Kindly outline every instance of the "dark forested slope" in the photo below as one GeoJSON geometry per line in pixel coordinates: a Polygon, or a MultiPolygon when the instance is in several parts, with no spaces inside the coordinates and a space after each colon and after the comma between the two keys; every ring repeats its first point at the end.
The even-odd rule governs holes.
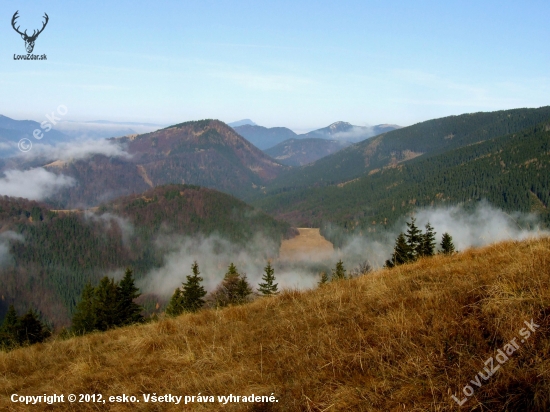
{"type": "Polygon", "coordinates": [[[101,277],[128,266],[133,267],[137,280],[149,270],[162,264],[165,251],[154,243],[159,234],[175,234],[187,236],[217,234],[236,244],[249,242],[256,233],[261,233],[278,245],[284,236],[291,236],[292,232],[288,224],[277,221],[231,196],[209,189],[185,185],[170,185],[155,188],[142,194],[121,198],[102,206],[94,212],[74,212],[52,211],[45,205],[19,198],[0,197],[0,248],[2,260],[0,271],[0,319],[10,304],[14,304],[21,314],[30,308],[38,309],[47,319],[58,325],[66,324],[86,282],[97,282],[101,277]]]}

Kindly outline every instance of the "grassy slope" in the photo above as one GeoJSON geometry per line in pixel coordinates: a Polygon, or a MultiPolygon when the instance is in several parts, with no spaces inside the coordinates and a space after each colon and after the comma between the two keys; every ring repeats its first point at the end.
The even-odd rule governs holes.
{"type": "MultiPolygon", "coordinates": [[[[280,402],[254,410],[301,411],[384,411],[457,410],[451,394],[460,395],[463,388],[483,366],[483,362],[519,333],[524,321],[533,319],[542,327],[467,401],[462,410],[524,411],[549,410],[550,406],[550,238],[534,241],[501,243],[477,250],[469,250],[450,258],[440,256],[388,271],[384,270],[353,280],[334,283],[313,291],[284,293],[276,298],[258,300],[246,306],[204,311],[196,314],[69,340],[48,343],[0,354],[0,409],[28,410],[9,402],[8,393],[35,395],[45,393],[102,393],[106,395],[151,393],[180,395],[275,394],[280,402]]],[[[144,404],[143,400],[138,404],[113,404],[110,410],[184,410],[182,406],[144,404]]],[[[242,403],[223,406],[215,402],[204,407],[194,404],[196,410],[247,410],[242,403]]],[[[66,404],[56,410],[96,410],[94,405],[81,404],[75,409],[66,404]]]]}

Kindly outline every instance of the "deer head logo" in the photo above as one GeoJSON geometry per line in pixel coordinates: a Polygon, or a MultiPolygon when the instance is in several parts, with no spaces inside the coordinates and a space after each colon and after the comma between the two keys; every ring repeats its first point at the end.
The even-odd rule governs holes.
{"type": "Polygon", "coordinates": [[[39,31],[34,30],[31,36],[27,35],[27,30],[24,32],[19,31],[19,25],[17,28],[15,27],[16,21],[18,17],[18,11],[12,16],[12,26],[17,33],[21,35],[21,36],[25,42],[25,46],[28,53],[32,53],[34,48],[35,42],[40,33],[44,30],[49,20],[49,16],[45,13],[43,26],[39,31]]]}

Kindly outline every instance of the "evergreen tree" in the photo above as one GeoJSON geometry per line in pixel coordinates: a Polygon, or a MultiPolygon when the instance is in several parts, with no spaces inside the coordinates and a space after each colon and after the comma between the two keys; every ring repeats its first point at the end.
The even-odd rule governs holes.
{"type": "Polygon", "coordinates": [[[42,342],[52,334],[42,323],[38,318],[34,311],[30,310],[18,320],[18,340],[20,344],[33,344],[42,342]]]}
{"type": "Polygon", "coordinates": [[[267,296],[274,295],[279,293],[277,289],[278,284],[275,284],[274,281],[275,281],[274,270],[271,265],[269,261],[264,269],[264,274],[262,278],[264,282],[259,284],[258,290],[262,295],[267,296]]]}
{"type": "Polygon", "coordinates": [[[245,303],[248,299],[250,294],[252,294],[252,287],[248,282],[246,274],[242,275],[242,277],[241,275],[237,284],[237,292],[236,290],[237,299],[236,303],[245,303]]]}
{"type": "Polygon", "coordinates": [[[410,251],[410,247],[403,233],[401,233],[396,240],[396,243],[394,247],[394,251],[390,260],[387,260],[385,266],[389,268],[407,263],[411,261],[412,254],[410,251]]]}
{"type": "Polygon", "coordinates": [[[329,282],[329,278],[326,272],[322,271],[320,275],[320,281],[318,283],[319,287],[320,286],[324,285],[329,282]]]}
{"type": "Polygon", "coordinates": [[[18,345],[18,318],[17,314],[13,305],[10,305],[1,328],[0,329],[0,348],[10,349],[18,345]]]}
{"type": "Polygon", "coordinates": [[[212,295],[212,296],[217,306],[226,306],[230,304],[237,304],[245,302],[250,294],[252,293],[252,289],[247,280],[246,275],[242,276],[238,273],[235,265],[231,263],[226,274],[221,284],[217,287],[216,291],[212,295]]]}
{"type": "Polygon", "coordinates": [[[121,326],[141,322],[145,319],[141,314],[143,308],[133,301],[140,296],[139,289],[135,287],[133,275],[133,271],[129,268],[127,268],[124,276],[117,286],[117,300],[116,309],[117,313],[116,326],[121,326]]]}
{"type": "Polygon", "coordinates": [[[213,294],[213,297],[215,301],[217,306],[226,306],[232,303],[236,303],[238,300],[238,292],[240,276],[235,265],[231,263],[228,268],[228,270],[224,276],[224,278],[213,294]]]}
{"type": "Polygon", "coordinates": [[[441,247],[441,253],[448,255],[452,255],[455,251],[455,247],[453,243],[452,237],[448,233],[444,233],[442,237],[442,241],[440,245],[441,247]]]}
{"type": "Polygon", "coordinates": [[[184,312],[184,305],[182,293],[180,287],[176,288],[168,305],[166,309],[166,314],[170,316],[177,316],[184,312]]]}
{"type": "Polygon", "coordinates": [[[413,261],[422,255],[422,251],[423,235],[421,230],[415,225],[416,220],[413,216],[410,223],[408,222],[406,223],[408,227],[407,231],[405,235],[406,240],[408,247],[408,254],[407,261],[413,261]]]}
{"type": "Polygon", "coordinates": [[[113,279],[109,279],[107,276],[101,279],[99,284],[95,289],[93,306],[96,319],[95,329],[102,331],[107,330],[117,325],[118,317],[117,313],[118,305],[118,299],[117,286],[113,279]]]}
{"type": "Polygon", "coordinates": [[[207,292],[201,284],[204,279],[198,275],[200,275],[198,263],[195,261],[192,265],[192,275],[187,276],[187,282],[183,283],[182,302],[184,311],[196,312],[206,303],[203,299],[207,292]]]}
{"type": "Polygon", "coordinates": [[[435,253],[435,248],[436,244],[435,239],[436,232],[435,234],[434,229],[428,221],[425,227],[426,230],[422,237],[421,256],[433,256],[435,253]]]}
{"type": "Polygon", "coordinates": [[[335,269],[332,270],[332,280],[341,280],[346,279],[346,271],[344,267],[344,265],[341,259],[336,263],[335,269]]]}
{"type": "Polygon", "coordinates": [[[96,322],[94,302],[94,289],[90,283],[87,283],[82,293],[81,299],[76,308],[72,320],[72,329],[75,334],[82,334],[89,333],[95,329],[96,322]]]}

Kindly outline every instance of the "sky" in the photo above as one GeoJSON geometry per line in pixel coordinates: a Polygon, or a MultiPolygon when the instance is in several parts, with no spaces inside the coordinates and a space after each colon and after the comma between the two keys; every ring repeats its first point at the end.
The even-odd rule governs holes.
{"type": "Polygon", "coordinates": [[[299,0],[285,1],[104,1],[88,2],[4,0],[0,5],[0,113],[12,118],[41,121],[62,104],[69,110],[63,120],[86,121],[101,120],[168,124],[213,117],[229,123],[246,117],[266,127],[285,126],[299,132],[322,127],[336,121],[347,121],[355,125],[396,124],[405,126],[434,118],[463,113],[549,105],[550,99],[550,1],[531,0],[524,2],[501,0],[467,1],[345,1],[299,0]],[[26,53],[23,40],[11,27],[11,18],[18,9],[20,29],[40,29],[44,11],[49,15],[49,23],[37,40],[33,54],[47,54],[47,61],[14,61],[14,55],[26,53]]]}

